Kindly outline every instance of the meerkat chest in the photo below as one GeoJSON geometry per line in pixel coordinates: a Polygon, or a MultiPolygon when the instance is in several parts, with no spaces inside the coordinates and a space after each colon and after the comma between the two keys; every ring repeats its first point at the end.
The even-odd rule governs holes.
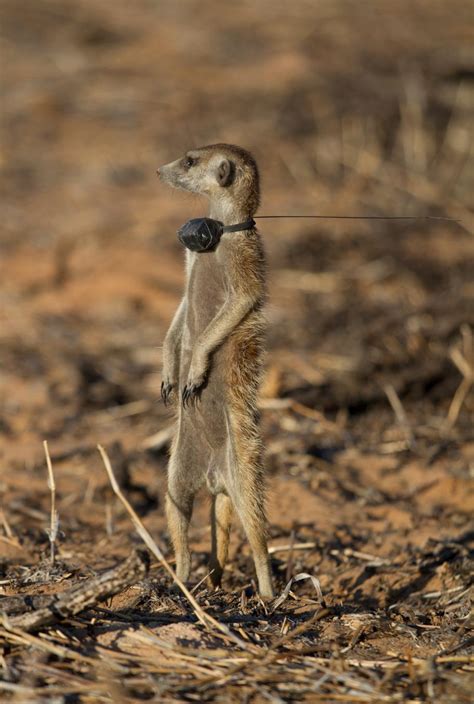
{"type": "Polygon", "coordinates": [[[199,333],[211,321],[226,299],[226,281],[224,269],[214,253],[191,253],[188,262],[187,296],[189,317],[188,322],[190,332],[199,333]]]}

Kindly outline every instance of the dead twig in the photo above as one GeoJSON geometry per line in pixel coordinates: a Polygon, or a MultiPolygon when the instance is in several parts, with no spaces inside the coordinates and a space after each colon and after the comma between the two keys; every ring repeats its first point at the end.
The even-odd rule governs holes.
{"type": "Polygon", "coordinates": [[[53,595],[43,600],[41,607],[28,612],[28,597],[24,597],[24,612],[19,615],[11,617],[4,615],[4,627],[9,628],[18,628],[26,632],[30,632],[75,615],[95,605],[99,602],[122,591],[127,587],[142,579],[147,572],[149,563],[147,554],[142,551],[133,551],[127,559],[117,566],[93,578],[87,580],[59,594],[53,595]]]}
{"type": "Polygon", "coordinates": [[[306,543],[298,543],[281,545],[271,546],[268,549],[269,554],[274,554],[278,552],[285,552],[289,551],[313,549],[317,546],[317,542],[308,542],[306,543]]]}
{"type": "Polygon", "coordinates": [[[343,550],[334,549],[330,550],[330,554],[336,556],[342,555],[346,557],[353,557],[361,560],[366,561],[373,566],[393,566],[392,562],[379,556],[351,549],[352,548],[346,548],[343,550]]]}

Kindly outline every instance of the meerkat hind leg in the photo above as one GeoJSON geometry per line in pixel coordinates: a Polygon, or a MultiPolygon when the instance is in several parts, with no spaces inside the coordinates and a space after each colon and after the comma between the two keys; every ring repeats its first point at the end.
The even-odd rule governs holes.
{"type": "Polygon", "coordinates": [[[202,481],[196,470],[196,466],[203,465],[199,462],[200,458],[200,453],[186,443],[177,442],[177,446],[173,448],[168,467],[168,488],[166,496],[166,511],[168,527],[176,558],[176,573],[181,582],[187,582],[190,574],[191,560],[188,539],[188,529],[192,514],[194,498],[202,481]]]}
{"type": "Polygon", "coordinates": [[[271,598],[274,596],[270,566],[266,536],[266,524],[264,515],[258,518],[254,507],[245,504],[240,506],[238,511],[252,550],[260,595],[265,598],[271,598]]]}
{"type": "Polygon", "coordinates": [[[166,511],[169,531],[175,554],[176,564],[175,572],[178,578],[184,583],[188,581],[190,573],[191,563],[191,557],[188,540],[188,529],[192,513],[194,495],[188,494],[185,496],[181,495],[178,500],[175,498],[172,491],[168,490],[166,497],[166,511]]]}
{"type": "Polygon", "coordinates": [[[224,567],[227,559],[232,517],[232,504],[230,499],[225,493],[218,493],[212,498],[211,513],[211,530],[212,544],[210,562],[210,580],[213,586],[217,587],[220,586],[224,567]]]}
{"type": "Polygon", "coordinates": [[[266,535],[267,528],[264,504],[263,476],[259,465],[258,452],[249,454],[242,450],[240,458],[235,458],[235,468],[234,479],[229,486],[230,494],[234,508],[240,519],[251,547],[257,577],[259,592],[262,597],[270,598],[274,596],[266,535]]]}

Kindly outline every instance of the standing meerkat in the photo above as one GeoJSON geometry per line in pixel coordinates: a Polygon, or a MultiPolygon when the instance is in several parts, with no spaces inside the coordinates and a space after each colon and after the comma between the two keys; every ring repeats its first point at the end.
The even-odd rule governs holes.
{"type": "Polygon", "coordinates": [[[211,520],[212,546],[210,564],[212,584],[219,587],[227,555],[232,514],[234,509],[246,532],[253,554],[260,595],[272,598],[273,592],[266,537],[265,494],[262,446],[258,425],[257,394],[261,378],[264,343],[265,260],[262,243],[252,218],[259,204],[259,176],[256,162],[250,153],[236,146],[217,144],[189,151],[180,159],[158,169],[159,178],[173,187],[208,196],[210,203],[210,219],[189,221],[180,232],[180,240],[187,245],[185,293],[166,336],[163,347],[162,397],[165,403],[172,397],[177,413],[177,422],[169,459],[166,507],[169,528],[175,552],[177,576],[185,583],[189,577],[191,560],[187,536],[195,494],[206,483],[212,497],[211,520]],[[204,252],[197,239],[205,239],[204,252]]]}

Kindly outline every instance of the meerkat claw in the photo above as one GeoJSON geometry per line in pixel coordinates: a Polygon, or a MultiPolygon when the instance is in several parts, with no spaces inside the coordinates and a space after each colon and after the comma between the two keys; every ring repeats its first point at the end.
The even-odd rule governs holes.
{"type": "Polygon", "coordinates": [[[183,390],[182,395],[182,402],[183,408],[186,408],[188,404],[190,396],[190,390],[188,386],[186,385],[183,390]]]}
{"type": "Polygon", "coordinates": [[[167,382],[162,381],[161,386],[161,395],[164,405],[167,406],[170,400],[170,397],[173,389],[173,385],[167,382]]]}
{"type": "Polygon", "coordinates": [[[182,403],[185,408],[190,405],[195,407],[198,401],[200,400],[201,388],[200,386],[194,384],[192,385],[186,385],[183,390],[182,395],[182,403]]]}
{"type": "Polygon", "coordinates": [[[196,406],[200,400],[202,388],[202,386],[194,385],[193,384],[192,390],[192,394],[191,401],[194,407],[196,407],[196,406]]]}

